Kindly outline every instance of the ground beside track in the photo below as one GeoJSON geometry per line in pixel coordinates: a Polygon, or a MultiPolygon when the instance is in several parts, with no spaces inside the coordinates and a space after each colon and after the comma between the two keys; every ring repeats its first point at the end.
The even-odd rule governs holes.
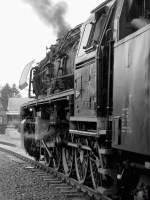
{"type": "MultiPolygon", "coordinates": [[[[84,197],[80,197],[76,195],[76,191],[68,185],[63,183],[59,183],[59,180],[51,175],[47,176],[45,172],[40,171],[40,169],[32,168],[30,164],[12,155],[0,151],[0,200],[58,200],[56,199],[63,200],[83,200],[88,199],[84,197]],[[69,190],[69,193],[66,192],[69,190]]],[[[26,153],[23,148],[20,135],[18,134],[17,136],[10,133],[10,134],[0,135],[0,147],[19,153],[25,157],[30,158],[26,153]]]]}
{"type": "Polygon", "coordinates": [[[11,150],[15,152],[19,153],[24,156],[32,159],[34,158],[29,157],[27,153],[25,152],[22,141],[21,134],[18,132],[13,130],[11,131],[5,133],[7,134],[0,134],[0,147],[4,148],[8,148],[6,149],[11,150]]]}

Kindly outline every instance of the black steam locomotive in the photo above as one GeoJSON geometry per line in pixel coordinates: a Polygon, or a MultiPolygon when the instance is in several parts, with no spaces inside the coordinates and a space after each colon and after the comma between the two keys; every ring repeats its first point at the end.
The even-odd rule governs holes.
{"type": "Polygon", "coordinates": [[[53,167],[56,170],[61,170],[68,176],[76,177],[80,184],[87,183],[97,191],[103,194],[110,196],[112,199],[116,197],[127,200],[146,200],[150,199],[150,22],[150,0],[107,0],[92,11],[91,15],[87,21],[71,30],[62,38],[58,39],[56,44],[51,46],[44,59],[38,64],[30,70],[29,93],[30,98],[34,93],[34,99],[23,105],[21,109],[21,115],[23,127],[24,145],[27,152],[37,160],[44,159],[46,165],[53,167]]]}

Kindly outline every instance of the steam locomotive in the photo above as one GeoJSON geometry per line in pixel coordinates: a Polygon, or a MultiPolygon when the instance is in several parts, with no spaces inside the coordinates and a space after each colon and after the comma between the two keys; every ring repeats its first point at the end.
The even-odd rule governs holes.
{"type": "Polygon", "coordinates": [[[24,145],[27,152],[37,160],[43,159],[46,165],[61,171],[67,176],[75,177],[80,184],[89,184],[98,192],[114,199],[131,200],[146,200],[150,199],[150,20],[150,0],[107,0],[94,9],[86,22],[77,26],[68,32],[64,37],[57,40],[56,44],[51,46],[44,59],[30,70],[29,91],[29,95],[32,99],[21,107],[22,131],[24,138],[24,145]]]}

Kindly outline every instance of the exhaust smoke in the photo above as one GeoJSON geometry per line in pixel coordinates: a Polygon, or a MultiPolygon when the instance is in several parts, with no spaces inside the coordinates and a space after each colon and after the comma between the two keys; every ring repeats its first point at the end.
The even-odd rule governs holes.
{"type": "Polygon", "coordinates": [[[63,1],[56,4],[55,4],[50,0],[25,0],[23,1],[29,4],[30,4],[35,11],[39,17],[41,19],[48,25],[52,26],[53,29],[55,34],[56,34],[58,38],[60,38],[66,34],[69,31],[70,27],[66,21],[64,17],[67,10],[67,4],[64,2],[63,1]]]}

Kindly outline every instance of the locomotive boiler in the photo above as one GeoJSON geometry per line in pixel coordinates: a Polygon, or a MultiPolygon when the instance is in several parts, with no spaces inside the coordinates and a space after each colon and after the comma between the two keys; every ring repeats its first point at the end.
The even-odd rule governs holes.
{"type": "Polygon", "coordinates": [[[61,170],[66,176],[70,176],[76,178],[80,184],[89,184],[98,192],[111,197],[121,199],[146,200],[150,199],[150,87],[150,4],[149,0],[107,0],[94,9],[86,22],[77,26],[68,32],[64,37],[57,40],[56,44],[51,46],[44,59],[30,70],[29,92],[29,96],[33,98],[21,107],[22,129],[22,133],[24,137],[24,145],[27,152],[37,160],[43,159],[46,165],[53,167],[56,170],[61,170]]]}

